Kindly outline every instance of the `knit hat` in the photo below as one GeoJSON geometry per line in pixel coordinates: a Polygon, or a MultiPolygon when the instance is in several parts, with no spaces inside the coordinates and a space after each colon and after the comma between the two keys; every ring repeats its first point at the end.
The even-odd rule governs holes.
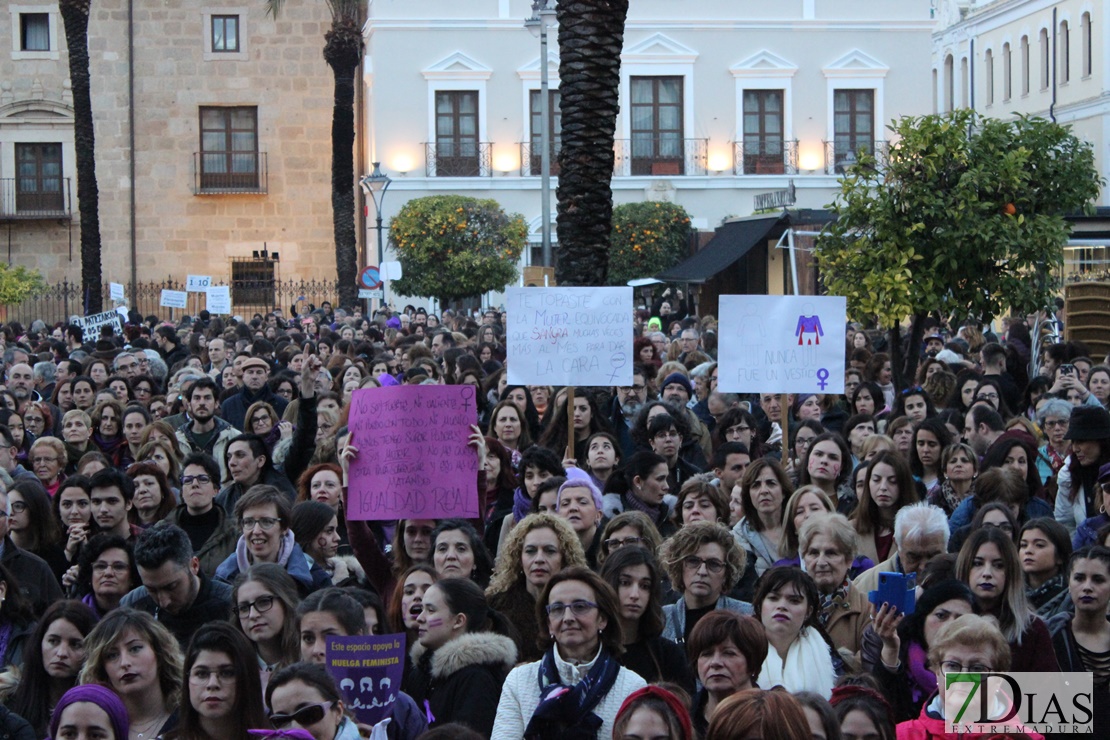
{"type": "Polygon", "coordinates": [[[659,387],[662,391],[669,385],[673,383],[677,383],[683,386],[686,390],[689,397],[693,397],[694,393],[693,387],[688,377],[679,372],[674,372],[667,376],[659,387]]]}
{"type": "Polygon", "coordinates": [[[1078,406],[1072,410],[1067,431],[1064,438],[1073,441],[1086,441],[1110,439],[1110,412],[1100,406],[1078,406]]]}
{"type": "Polygon", "coordinates": [[[65,708],[75,703],[84,702],[92,703],[101,709],[107,714],[116,738],[127,738],[129,731],[129,719],[127,711],[121,699],[111,690],[103,686],[95,684],[87,684],[74,687],[67,691],[58,702],[52,713],[49,726],[49,736],[56,739],[62,714],[65,708]]]}
{"type": "Polygon", "coordinates": [[[675,695],[663,688],[653,685],[648,685],[629,694],[622,704],[616,716],[620,717],[627,711],[631,710],[629,706],[641,698],[649,696],[657,698],[664,702],[676,716],[682,729],[681,740],[693,740],[693,731],[691,718],[688,709],[675,695]]]}
{"type": "Polygon", "coordinates": [[[1100,467],[1097,482],[1101,484],[1109,480],[1110,480],[1110,462],[1100,467]]]}
{"type": "MultiPolygon", "coordinates": [[[[586,488],[590,491],[596,507],[600,511],[602,508],[602,496],[601,492],[588,473],[581,469],[576,467],[571,467],[566,469],[566,475],[567,481],[560,486],[558,490],[559,497],[567,488],[586,488]]],[[[556,503],[556,510],[558,510],[558,497],[556,503]]]]}
{"type": "Polygon", "coordinates": [[[660,317],[650,317],[646,325],[651,329],[655,331],[661,331],[662,325],[660,317]]]}

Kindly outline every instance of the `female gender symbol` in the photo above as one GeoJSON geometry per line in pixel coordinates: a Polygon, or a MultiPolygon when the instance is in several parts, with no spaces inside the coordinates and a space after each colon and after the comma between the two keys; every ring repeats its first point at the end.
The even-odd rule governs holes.
{"type": "Polygon", "coordinates": [[[829,372],[826,368],[822,368],[817,371],[816,376],[819,382],[820,389],[823,391],[828,384],[829,372]]]}

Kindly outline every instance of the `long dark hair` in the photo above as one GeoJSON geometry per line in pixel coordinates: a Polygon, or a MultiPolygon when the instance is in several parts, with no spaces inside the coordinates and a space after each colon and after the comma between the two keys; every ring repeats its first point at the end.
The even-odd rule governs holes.
{"type": "MultiPolygon", "coordinates": [[[[546,427],[537,444],[553,450],[560,451],[565,449],[569,434],[569,424],[566,398],[558,404],[549,404],[548,412],[545,416],[546,427]]],[[[578,393],[574,400],[585,399],[589,406],[591,414],[589,427],[585,439],[596,433],[611,431],[602,411],[598,405],[594,396],[588,393],[578,393]]],[[[585,464],[584,460],[578,462],[585,464]]]]}
{"type": "MultiPolygon", "coordinates": [[[[924,469],[917,452],[916,442],[921,431],[927,431],[935,436],[939,444],[939,450],[942,451],[952,443],[951,434],[943,421],[936,417],[931,416],[918,423],[914,431],[913,444],[910,451],[910,465],[912,473],[919,477],[924,476],[924,469]]],[[[937,462],[938,478],[944,478],[939,452],[937,462]]]]}
{"type": "Polygon", "coordinates": [[[993,468],[1005,467],[1007,457],[1015,447],[1020,447],[1026,455],[1026,469],[1023,476],[1028,492],[1026,503],[1031,499],[1038,496],[1042,488],[1042,484],[1037,465],[1037,450],[1017,436],[998,440],[989,447],[980,465],[980,473],[985,472],[993,468]]]}
{"type": "MultiPolygon", "coordinates": [[[[53,603],[46,611],[26,644],[21,677],[10,705],[11,710],[29,722],[35,730],[36,737],[45,736],[51,712],[51,688],[53,679],[47,674],[43,661],[42,643],[49,628],[58,620],[65,620],[72,624],[83,637],[87,636],[96,624],[96,616],[89,607],[77,600],[66,600],[53,603]]],[[[77,685],[77,673],[65,680],[65,690],[77,685]]]]}
{"type": "Polygon", "coordinates": [[[435,556],[436,540],[442,533],[450,531],[460,531],[468,540],[474,559],[474,570],[471,577],[483,589],[487,586],[492,575],[494,563],[480,536],[470,523],[462,519],[448,519],[440,521],[432,533],[431,554],[433,565],[435,556]]]}
{"type": "Polygon", "coordinates": [[[1099,458],[1095,463],[1085,466],[1081,465],[1076,455],[1071,455],[1068,469],[1071,476],[1071,489],[1069,493],[1069,502],[1074,503],[1081,490],[1086,494],[1088,507],[1091,501],[1097,501],[1099,496],[1097,482],[1098,472],[1102,465],[1110,463],[1110,439],[1098,439],[1099,449],[1099,458]]]}
{"type": "Polygon", "coordinates": [[[33,478],[21,478],[14,483],[9,490],[9,498],[11,492],[17,492],[22,496],[26,509],[28,527],[26,533],[28,541],[25,549],[37,554],[58,542],[61,536],[61,525],[52,513],[50,498],[39,481],[33,478]]]}
{"type": "Polygon", "coordinates": [[[664,624],[662,607],[661,574],[658,561],[652,553],[640,546],[620,547],[607,557],[601,569],[601,575],[618,595],[618,603],[621,575],[624,569],[643,565],[648,569],[651,581],[650,600],[639,620],[639,638],[643,640],[661,635],[664,624]]]}
{"type": "Polygon", "coordinates": [[[513,625],[503,614],[489,607],[485,593],[473,580],[462,578],[447,578],[438,580],[434,585],[443,595],[445,603],[452,613],[467,615],[467,633],[489,632],[508,637],[519,647],[520,635],[513,625]]]}
{"type": "MultiPolygon", "coordinates": [[[[229,624],[222,622],[211,622],[195,633],[185,653],[184,666],[184,682],[190,682],[192,669],[201,651],[225,653],[230,659],[235,673],[236,692],[234,709],[224,721],[234,723],[233,737],[247,737],[247,729],[268,727],[268,719],[263,705],[261,683],[256,654],[252,644],[242,633],[229,624]]],[[[175,737],[185,740],[209,737],[201,726],[199,714],[191,702],[190,690],[182,690],[179,710],[180,724],[175,737]]]]}

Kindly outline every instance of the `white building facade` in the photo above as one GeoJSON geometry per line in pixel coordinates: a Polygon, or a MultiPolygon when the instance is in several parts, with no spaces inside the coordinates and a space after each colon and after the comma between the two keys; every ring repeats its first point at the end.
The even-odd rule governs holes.
{"type": "MultiPolygon", "coordinates": [[[[744,0],[634,0],[628,16],[622,62],[613,192],[616,203],[666,199],[685,207],[697,229],[711,230],[728,218],[752,214],[755,195],[796,186],[798,208],[822,208],[835,198],[838,172],[856,150],[885,150],[892,118],[930,112],[930,46],[934,25],[929,0],[786,0],[772,4],[744,0]]],[[[540,204],[540,43],[523,25],[532,12],[531,0],[371,0],[366,28],[364,174],[376,160],[393,179],[382,209],[386,222],[408,199],[448,192],[496,199],[507,211],[521,213],[530,225],[536,248],[525,253],[523,264],[539,264],[540,204]]],[[[553,150],[558,150],[558,28],[552,28],[549,49],[553,150]]],[[[374,244],[372,203],[366,244],[374,244]]]]}

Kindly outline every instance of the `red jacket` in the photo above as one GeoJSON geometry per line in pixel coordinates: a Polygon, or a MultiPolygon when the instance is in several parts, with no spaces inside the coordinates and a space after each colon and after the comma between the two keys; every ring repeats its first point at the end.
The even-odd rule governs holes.
{"type": "MultiPolygon", "coordinates": [[[[896,733],[897,740],[978,740],[1006,736],[998,733],[945,733],[945,720],[929,716],[927,709],[932,701],[931,697],[922,708],[920,716],[916,719],[897,724],[896,733]]],[[[1044,740],[1044,736],[1027,729],[1024,733],[1034,740],[1044,740]]]]}

